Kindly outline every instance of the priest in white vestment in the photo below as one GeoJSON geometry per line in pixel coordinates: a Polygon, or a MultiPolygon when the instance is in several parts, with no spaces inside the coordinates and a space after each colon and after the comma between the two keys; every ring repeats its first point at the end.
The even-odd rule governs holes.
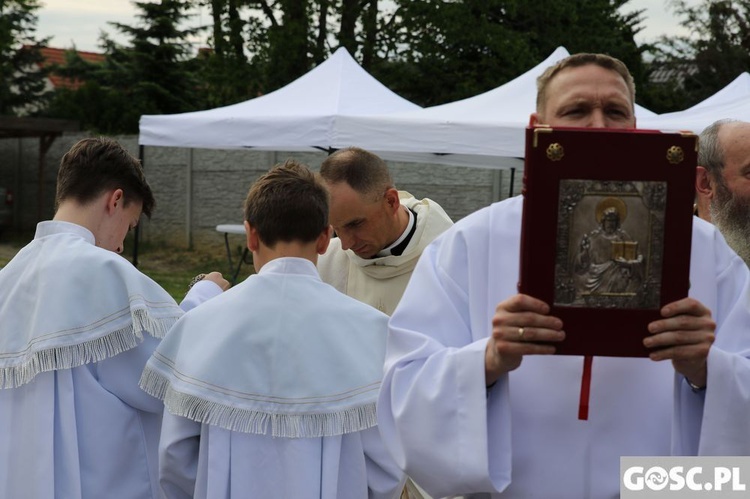
{"type": "MultiPolygon", "coordinates": [[[[159,340],[183,313],[168,293],[119,255],[126,233],[137,224],[142,212],[149,216],[155,201],[138,162],[117,143],[107,139],[83,139],[63,157],[58,176],[55,220],[38,223],[35,239],[25,247],[0,271],[0,498],[47,499],[109,498],[118,499],[157,498],[157,449],[162,402],[140,391],[138,384],[143,368],[159,340]]],[[[193,288],[185,301],[193,305],[220,293],[225,282],[218,273],[193,288]]]]}
{"type": "Polygon", "coordinates": [[[159,454],[161,491],[168,498],[255,498],[322,499],[393,498],[403,485],[402,474],[384,448],[376,424],[376,401],[382,375],[388,316],[341,293],[321,281],[314,264],[319,254],[324,252],[330,238],[326,189],[306,167],[290,160],[261,177],[251,188],[245,203],[247,242],[258,272],[219,297],[185,315],[168,334],[147,364],[140,385],[148,392],[164,400],[165,408],[159,454]]]}
{"type": "MultiPolygon", "coordinates": [[[[522,198],[516,197],[493,205],[463,219],[426,249],[390,322],[385,374],[378,406],[379,425],[387,446],[401,468],[436,497],[464,494],[469,497],[591,499],[620,497],[620,456],[675,455],[750,455],[750,272],[713,227],[696,218],[693,223],[689,297],[664,306],[661,319],[650,324],[645,346],[654,350],[650,358],[595,357],[590,371],[589,419],[578,420],[584,357],[549,355],[565,335],[563,321],[549,315],[548,305],[531,297],[517,294],[522,198]]],[[[531,122],[558,126],[634,128],[634,85],[623,63],[602,55],[577,54],[559,63],[540,77],[537,110],[531,122]]],[[[591,324],[605,333],[607,324],[591,324]]]]}
{"type": "Polygon", "coordinates": [[[332,239],[327,251],[319,258],[318,267],[322,279],[344,293],[372,306],[389,315],[393,312],[405,289],[414,268],[424,248],[440,234],[452,225],[451,219],[437,203],[427,198],[417,199],[409,193],[395,188],[386,163],[374,153],[358,148],[352,147],[336,151],[323,161],[320,172],[331,194],[330,221],[338,237],[332,239]]]}
{"type": "MultiPolygon", "coordinates": [[[[386,163],[376,154],[357,147],[339,149],[322,161],[320,173],[331,195],[330,210],[330,222],[338,237],[333,238],[326,252],[319,258],[318,269],[322,280],[345,294],[370,305],[387,314],[392,314],[401,298],[422,251],[440,234],[452,225],[452,221],[442,208],[430,198],[417,199],[408,192],[397,190],[386,163]]],[[[430,498],[411,479],[407,481],[402,499],[430,498]]]]}

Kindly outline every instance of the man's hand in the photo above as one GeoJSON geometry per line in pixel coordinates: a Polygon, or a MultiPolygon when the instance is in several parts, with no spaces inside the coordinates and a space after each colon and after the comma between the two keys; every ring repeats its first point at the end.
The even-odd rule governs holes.
{"type": "Polygon", "coordinates": [[[548,355],[555,353],[555,346],[548,344],[561,341],[565,338],[562,321],[556,317],[549,315],[550,307],[544,302],[526,295],[518,294],[498,304],[492,321],[493,329],[485,351],[485,363],[486,385],[491,385],[502,375],[515,369],[520,365],[524,355],[548,355]]]}
{"type": "Polygon", "coordinates": [[[223,290],[221,291],[226,291],[231,286],[228,280],[224,279],[222,273],[218,272],[219,271],[214,271],[209,273],[205,275],[204,280],[207,280],[213,282],[219,286],[223,290]]]}
{"type": "Polygon", "coordinates": [[[706,386],[707,378],[707,357],[711,346],[714,341],[716,324],[712,319],[710,310],[698,301],[692,298],[685,298],[665,305],[661,310],[662,319],[650,323],[648,328],[652,336],[645,338],[643,343],[647,348],[651,349],[650,358],[656,361],[670,359],[676,371],[683,375],[694,385],[701,387],[706,386]]]}

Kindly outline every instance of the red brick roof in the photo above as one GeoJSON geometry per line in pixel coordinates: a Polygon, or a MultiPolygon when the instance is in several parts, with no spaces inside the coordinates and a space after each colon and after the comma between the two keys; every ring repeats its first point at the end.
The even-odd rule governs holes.
{"type": "MultiPolygon", "coordinates": [[[[40,66],[47,67],[54,64],[64,66],[66,61],[65,53],[73,49],[63,49],[48,47],[43,47],[39,50],[44,58],[44,62],[40,66]]],[[[66,88],[75,89],[81,86],[82,82],[78,80],[73,80],[53,74],[49,75],[50,82],[55,89],[62,88],[66,88]]],[[[84,60],[93,63],[103,63],[107,57],[103,54],[84,51],[76,51],[79,56],[84,60]]]]}

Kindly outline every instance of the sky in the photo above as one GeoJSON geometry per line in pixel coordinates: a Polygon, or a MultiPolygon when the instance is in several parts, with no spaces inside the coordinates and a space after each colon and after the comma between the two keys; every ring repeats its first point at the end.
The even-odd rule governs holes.
{"type": "MultiPolygon", "coordinates": [[[[101,32],[105,31],[117,42],[124,43],[128,41],[120,35],[116,28],[107,23],[116,22],[129,25],[137,25],[135,17],[137,10],[130,0],[40,0],[41,7],[38,11],[37,38],[52,37],[48,46],[59,48],[70,48],[74,46],[77,50],[100,52],[99,41],[101,32]]],[[[196,15],[189,26],[207,25],[211,22],[210,15],[206,8],[196,12],[196,15]]]]}
{"type": "MultiPolygon", "coordinates": [[[[135,24],[134,16],[136,11],[130,0],[41,0],[42,8],[37,11],[39,19],[37,30],[38,38],[52,36],[49,45],[53,47],[68,48],[75,46],[78,50],[99,51],[98,42],[101,31],[107,31],[118,43],[127,41],[119,37],[119,32],[106,22],[111,21],[131,25],[135,24]]],[[[638,43],[653,41],[662,35],[670,36],[687,34],[686,30],[682,28],[669,7],[671,0],[630,0],[625,9],[629,11],[645,9],[643,29],[636,37],[638,43]]],[[[198,12],[191,25],[205,25],[211,22],[209,13],[205,8],[198,12]]],[[[701,0],[689,0],[688,4],[697,4],[701,0]]]]}

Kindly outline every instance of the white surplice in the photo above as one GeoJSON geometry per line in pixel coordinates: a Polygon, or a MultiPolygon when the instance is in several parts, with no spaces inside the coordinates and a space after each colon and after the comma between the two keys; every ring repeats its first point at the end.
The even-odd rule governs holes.
{"type": "MultiPolygon", "coordinates": [[[[518,369],[503,377],[488,391],[485,386],[484,356],[496,304],[517,293],[522,196],[490,206],[463,219],[426,249],[390,322],[385,374],[378,406],[378,422],[387,446],[401,467],[435,497],[486,492],[497,498],[619,498],[619,457],[624,456],[667,455],[750,455],[750,274],[744,262],[731,251],[714,227],[694,218],[689,294],[710,308],[717,325],[716,340],[708,356],[708,386],[705,392],[694,393],[668,362],[654,362],[647,359],[594,357],[592,369],[589,420],[577,420],[583,361],[581,356],[526,356],[518,369]]],[[[591,324],[607,335],[607,324],[591,324]]]]}
{"type": "Polygon", "coordinates": [[[160,481],[163,493],[170,498],[194,497],[216,499],[235,497],[252,498],[326,499],[389,498],[397,494],[403,478],[383,446],[376,426],[375,405],[382,374],[388,316],[339,292],[321,281],[312,262],[302,258],[277,258],[265,264],[258,273],[212,301],[185,315],[172,329],[150,359],[141,380],[142,388],[166,402],[160,446],[160,481]]]}
{"type": "MultiPolygon", "coordinates": [[[[0,498],[69,499],[100,497],[130,499],[157,497],[157,449],[162,403],[139,389],[138,383],[142,370],[158,342],[158,338],[184,313],[164,290],[116,253],[95,247],[93,233],[80,226],[64,222],[43,222],[38,225],[35,239],[0,271],[0,402],[0,498]]],[[[191,292],[191,303],[197,303],[220,291],[218,286],[207,283],[191,292]]]]}

